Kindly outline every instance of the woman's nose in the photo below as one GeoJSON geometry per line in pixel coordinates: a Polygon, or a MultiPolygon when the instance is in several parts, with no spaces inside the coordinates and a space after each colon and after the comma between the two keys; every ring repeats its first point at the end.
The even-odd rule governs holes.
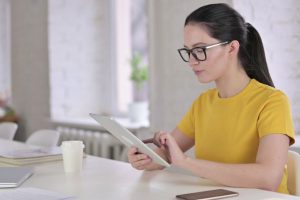
{"type": "Polygon", "coordinates": [[[189,65],[192,67],[199,64],[201,62],[198,60],[191,54],[189,60],[189,65]]]}

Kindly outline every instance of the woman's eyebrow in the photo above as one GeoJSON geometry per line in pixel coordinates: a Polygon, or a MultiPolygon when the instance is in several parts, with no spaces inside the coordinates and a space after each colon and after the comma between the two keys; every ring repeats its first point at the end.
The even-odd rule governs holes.
{"type": "MultiPolygon", "coordinates": [[[[207,43],[199,42],[194,44],[193,43],[192,48],[195,47],[199,46],[203,46],[207,45],[207,43]]],[[[188,48],[188,46],[184,45],[185,48],[188,48]]]]}

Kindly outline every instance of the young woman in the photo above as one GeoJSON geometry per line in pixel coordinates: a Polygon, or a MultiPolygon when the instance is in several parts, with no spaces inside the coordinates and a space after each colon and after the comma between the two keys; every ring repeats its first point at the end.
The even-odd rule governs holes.
{"type": "MultiPolygon", "coordinates": [[[[289,145],[294,144],[294,133],[289,104],[286,95],[275,88],[269,73],[265,57],[262,41],[256,29],[250,24],[245,22],[240,14],[226,4],[212,4],[200,8],[191,13],[186,19],[184,29],[184,48],[178,50],[183,60],[187,62],[201,83],[215,82],[216,87],[201,94],[193,103],[191,107],[175,129],[170,134],[166,132],[158,132],[155,137],[163,146],[155,150],[173,165],[186,169],[201,177],[207,178],[227,186],[256,188],[287,193],[287,172],[286,165],[289,145]],[[195,145],[195,158],[190,158],[183,153],[195,145]]],[[[135,169],[146,170],[162,169],[162,167],[152,162],[147,155],[137,153],[137,149],[133,147],[128,152],[128,160],[135,169]]]]}

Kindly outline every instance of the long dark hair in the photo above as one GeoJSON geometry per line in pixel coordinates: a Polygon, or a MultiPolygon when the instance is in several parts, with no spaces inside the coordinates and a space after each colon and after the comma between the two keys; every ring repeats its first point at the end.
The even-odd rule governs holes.
{"type": "Polygon", "coordinates": [[[236,40],[240,43],[240,47],[238,55],[239,60],[244,69],[249,77],[255,79],[260,82],[268,85],[274,87],[272,79],[269,72],[265,56],[263,44],[260,36],[256,29],[249,23],[246,23],[243,17],[235,10],[229,6],[225,4],[211,4],[199,8],[193,12],[186,18],[185,22],[185,26],[189,24],[200,24],[206,27],[210,36],[221,41],[231,41],[236,40]]]}

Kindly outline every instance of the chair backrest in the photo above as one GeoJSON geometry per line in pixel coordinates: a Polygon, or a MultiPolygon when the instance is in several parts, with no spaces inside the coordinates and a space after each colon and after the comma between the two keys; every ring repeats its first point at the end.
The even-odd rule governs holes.
{"type": "Polygon", "coordinates": [[[2,139],[13,140],[14,137],[16,133],[16,131],[18,127],[18,125],[16,123],[12,122],[4,122],[0,123],[0,138],[2,139]]]}
{"type": "Polygon", "coordinates": [[[57,146],[59,140],[60,134],[58,131],[54,130],[42,129],[43,130],[39,130],[31,134],[26,141],[27,144],[35,145],[39,146],[50,147],[57,146]]]}
{"type": "Polygon", "coordinates": [[[291,151],[289,151],[288,154],[288,160],[287,164],[288,172],[288,184],[287,182],[289,192],[293,195],[300,196],[300,156],[297,152],[291,151]]]}

